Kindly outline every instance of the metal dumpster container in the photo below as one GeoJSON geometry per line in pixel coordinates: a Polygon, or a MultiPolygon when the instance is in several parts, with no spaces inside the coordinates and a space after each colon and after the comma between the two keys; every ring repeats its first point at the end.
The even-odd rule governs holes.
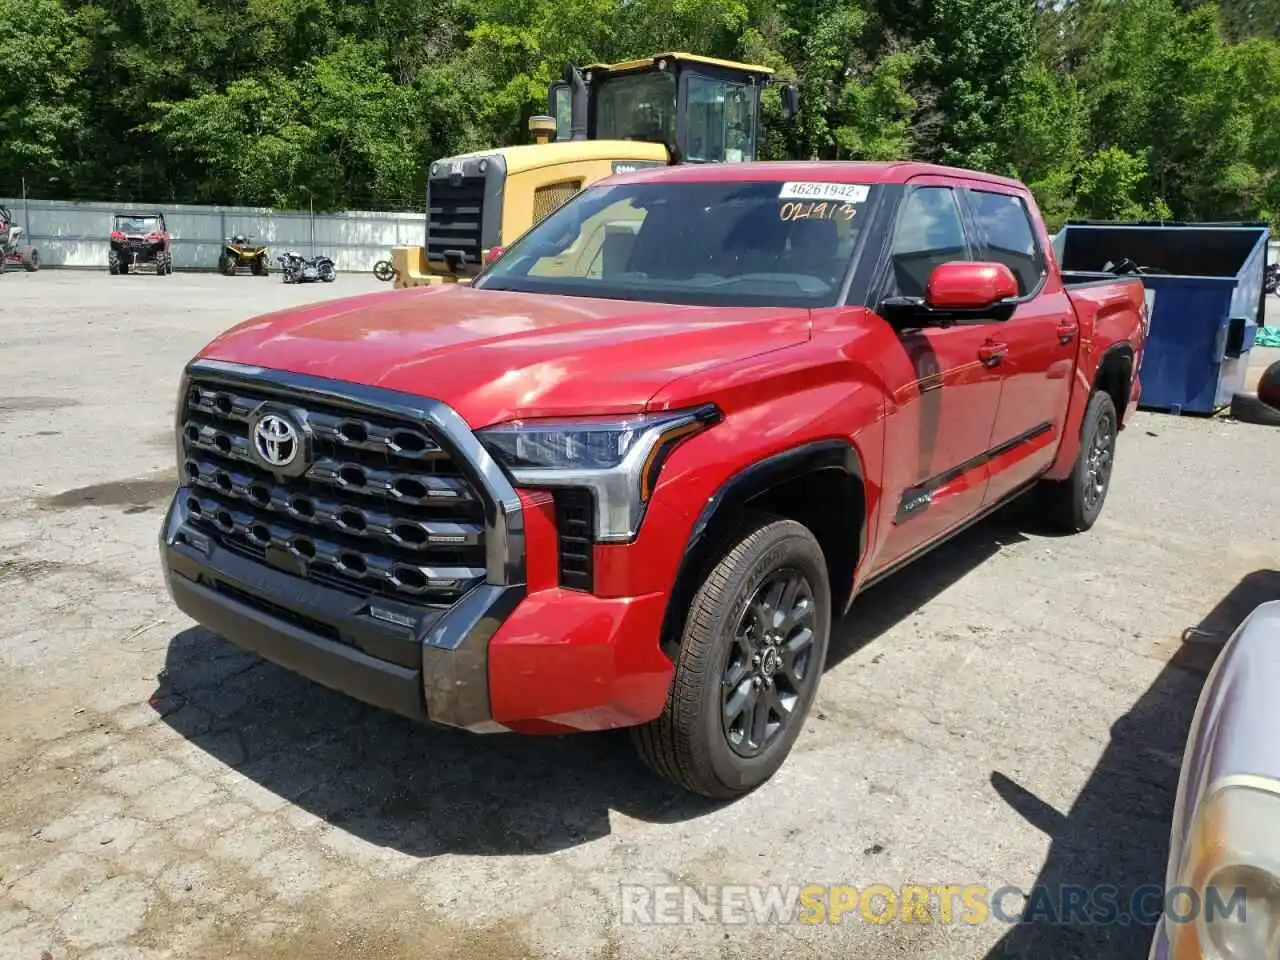
{"type": "Polygon", "coordinates": [[[1151,310],[1151,326],[1141,368],[1143,408],[1176,413],[1211,414],[1230,403],[1233,394],[1244,389],[1249,356],[1258,326],[1265,323],[1263,280],[1270,232],[1264,223],[1184,223],[1069,221],[1053,240],[1063,271],[1071,273],[1102,273],[1127,260],[1140,267],[1151,310]]]}

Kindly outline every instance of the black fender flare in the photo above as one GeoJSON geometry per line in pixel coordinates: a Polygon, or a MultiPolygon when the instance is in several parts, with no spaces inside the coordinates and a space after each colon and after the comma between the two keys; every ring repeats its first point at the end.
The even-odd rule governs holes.
{"type": "MultiPolygon", "coordinates": [[[[1133,345],[1127,341],[1121,341],[1112,344],[1099,353],[1095,365],[1091,389],[1098,389],[1105,372],[1112,363],[1128,363],[1128,375],[1122,403],[1117,403],[1117,420],[1123,422],[1134,380],[1138,373],[1135,365],[1136,351],[1133,345]]],[[[1080,428],[1083,430],[1083,420],[1080,428]]]]}
{"type": "MultiPolygon", "coordinates": [[[[778,452],[743,468],[726,479],[704,505],[694,524],[679,564],[663,620],[660,640],[664,650],[673,660],[679,641],[678,629],[696,590],[695,579],[711,534],[718,522],[730,517],[735,509],[781,484],[821,471],[838,470],[850,477],[860,486],[865,486],[865,472],[860,455],[847,439],[826,439],[809,442],[778,452]]],[[[854,567],[866,550],[867,524],[863,516],[859,521],[859,534],[854,567]]],[[[842,614],[844,605],[840,604],[841,609],[832,613],[842,614]]]]}

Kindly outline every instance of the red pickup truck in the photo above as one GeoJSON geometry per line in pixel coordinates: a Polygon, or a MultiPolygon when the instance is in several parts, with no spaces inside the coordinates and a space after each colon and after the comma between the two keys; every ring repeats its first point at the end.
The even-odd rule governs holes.
{"type": "Polygon", "coordinates": [[[496,255],[475,282],[383,292],[285,310],[248,321],[216,338],[184,370],[175,418],[182,481],[161,529],[161,550],[169,591],[180,609],[225,637],[315,681],[412,718],[483,732],[549,733],[631,727],[640,755],[653,769],[691,791],[720,798],[746,792],[770,777],[788,755],[817,693],[832,627],[858,592],[1023,492],[1034,493],[1049,521],[1079,532],[1094,524],[1107,493],[1117,435],[1137,400],[1147,315],[1141,280],[1107,275],[1063,276],[1031,194],[1020,182],[975,172],[906,162],[681,165],[618,176],[591,186],[496,255]]]}

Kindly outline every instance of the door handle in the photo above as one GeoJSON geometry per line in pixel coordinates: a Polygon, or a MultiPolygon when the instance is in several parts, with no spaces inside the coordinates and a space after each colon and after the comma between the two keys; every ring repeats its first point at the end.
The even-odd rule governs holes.
{"type": "Polygon", "coordinates": [[[992,367],[1001,363],[1008,351],[1008,344],[990,341],[978,347],[978,358],[985,366],[992,367]]]}
{"type": "Polygon", "coordinates": [[[1076,335],[1078,331],[1078,323],[1071,321],[1062,321],[1057,326],[1057,334],[1059,343],[1064,345],[1069,343],[1076,335]]]}

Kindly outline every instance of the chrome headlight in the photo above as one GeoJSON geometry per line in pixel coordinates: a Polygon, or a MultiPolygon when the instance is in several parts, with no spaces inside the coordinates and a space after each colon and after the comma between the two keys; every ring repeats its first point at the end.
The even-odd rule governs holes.
{"type": "Polygon", "coordinates": [[[592,490],[596,504],[595,540],[602,542],[627,542],[636,536],[663,461],[678,442],[718,421],[720,413],[713,405],[691,410],[610,417],[516,421],[479,430],[477,435],[492,455],[506,467],[519,487],[575,487],[592,490]]]}
{"type": "Polygon", "coordinates": [[[1190,906],[1194,921],[1165,917],[1174,960],[1194,957],[1198,960],[1237,960],[1280,956],[1280,782],[1260,776],[1232,776],[1217,784],[1202,801],[1186,845],[1179,881],[1179,909],[1190,906]]]}

